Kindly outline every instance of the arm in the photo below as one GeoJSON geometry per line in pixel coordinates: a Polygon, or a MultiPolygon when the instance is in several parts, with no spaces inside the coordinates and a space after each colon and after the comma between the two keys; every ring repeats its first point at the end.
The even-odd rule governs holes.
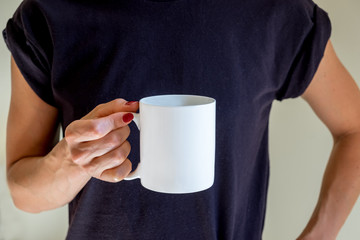
{"type": "Polygon", "coordinates": [[[358,197],[360,192],[360,92],[355,82],[338,59],[329,40],[322,60],[311,84],[303,95],[303,98],[307,101],[318,116],[325,124],[332,134],[334,141],[333,149],[324,175],[321,190],[317,205],[310,220],[298,240],[316,239],[318,240],[323,239],[330,240],[335,239],[350,212],[358,197]]]}
{"type": "Polygon", "coordinates": [[[58,110],[42,101],[33,91],[26,82],[12,58],[11,64],[12,80],[12,91],[7,129],[7,178],[10,191],[15,205],[22,210],[30,212],[38,212],[59,207],[70,202],[88,181],[92,177],[111,182],[115,182],[124,178],[131,171],[131,164],[127,157],[130,151],[130,145],[126,140],[130,132],[127,125],[131,120],[126,112],[135,112],[138,107],[138,103],[129,104],[124,100],[119,99],[99,106],[83,118],[70,124],[66,130],[65,138],[53,147],[54,140],[57,134],[58,119],[58,110]]]}

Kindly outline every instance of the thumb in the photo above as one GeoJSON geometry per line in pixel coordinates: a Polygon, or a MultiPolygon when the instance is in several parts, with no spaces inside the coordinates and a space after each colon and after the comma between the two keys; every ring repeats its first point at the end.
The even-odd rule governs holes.
{"type": "Polygon", "coordinates": [[[116,99],[109,102],[102,104],[101,104],[94,108],[91,112],[86,115],[83,119],[91,119],[105,117],[115,113],[122,112],[135,112],[138,110],[139,106],[139,102],[135,101],[131,101],[129,102],[123,99],[116,99]]]}

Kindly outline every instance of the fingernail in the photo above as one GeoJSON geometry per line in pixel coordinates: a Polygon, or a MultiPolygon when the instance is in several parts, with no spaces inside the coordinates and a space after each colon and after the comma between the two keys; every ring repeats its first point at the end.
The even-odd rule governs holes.
{"type": "Polygon", "coordinates": [[[123,116],[123,121],[126,123],[131,122],[129,121],[133,120],[134,117],[132,113],[128,113],[123,116]]]}
{"type": "Polygon", "coordinates": [[[130,101],[126,103],[124,104],[126,105],[132,105],[137,103],[137,101],[130,101]]]}

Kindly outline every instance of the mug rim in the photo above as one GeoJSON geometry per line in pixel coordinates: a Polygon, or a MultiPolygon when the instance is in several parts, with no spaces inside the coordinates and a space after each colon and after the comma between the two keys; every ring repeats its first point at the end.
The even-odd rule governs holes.
{"type": "Polygon", "coordinates": [[[157,107],[172,108],[181,108],[203,106],[214,104],[216,101],[214,98],[206,96],[186,94],[165,94],[163,95],[157,95],[145,97],[140,100],[140,103],[149,106],[157,107]],[[168,98],[173,98],[175,97],[182,98],[190,100],[203,100],[198,102],[192,104],[192,103],[187,104],[183,105],[176,105],[168,103],[168,104],[157,103],[155,102],[149,102],[152,100],[157,100],[162,99],[163,101],[168,98]]]}

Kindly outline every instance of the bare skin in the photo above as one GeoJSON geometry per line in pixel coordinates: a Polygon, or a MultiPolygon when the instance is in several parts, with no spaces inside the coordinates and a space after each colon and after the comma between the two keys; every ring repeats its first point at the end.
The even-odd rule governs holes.
{"type": "Polygon", "coordinates": [[[323,179],[321,190],[317,205],[309,222],[298,240],[309,240],[313,239],[322,240],[334,240],[344,223],[359,196],[360,188],[360,92],[355,82],[336,56],[333,46],[329,43],[325,51],[325,55],[311,84],[303,95],[303,97],[310,105],[316,114],[328,128],[333,136],[334,144],[323,179]]]}
{"type": "MultiPolygon", "coordinates": [[[[58,114],[57,109],[43,102],[31,89],[23,78],[12,59],[12,93],[8,124],[7,147],[7,176],[10,189],[15,205],[22,210],[30,212],[39,212],[59,207],[71,201],[92,176],[107,181],[114,182],[119,181],[128,175],[131,169],[131,165],[127,157],[130,151],[130,146],[126,140],[129,134],[127,123],[122,120],[126,112],[135,112],[138,108],[138,103],[127,105],[125,100],[116,100],[97,107],[82,119],[71,123],[66,130],[65,138],[52,148],[51,143],[56,133],[56,126],[58,114]]],[[[318,203],[308,224],[297,240],[323,239],[330,240],[335,239],[357,199],[360,192],[360,120],[360,92],[354,81],[338,59],[329,41],[324,57],[312,82],[303,96],[319,117],[329,129],[334,138],[334,146],[324,178],[318,203]]]]}
{"type": "Polygon", "coordinates": [[[130,133],[129,127],[126,125],[132,120],[128,112],[136,112],[138,108],[138,102],[128,102],[122,99],[117,99],[108,103],[100,105],[80,120],[72,122],[65,131],[65,137],[53,149],[51,145],[56,134],[58,113],[57,109],[43,102],[32,90],[27,84],[18,69],[14,61],[12,59],[12,93],[7,130],[7,175],[8,183],[13,200],[17,207],[25,211],[34,213],[56,208],[68,204],[92,177],[111,182],[117,182],[123,179],[131,170],[131,163],[127,157],[130,152],[130,144],[126,140],[130,133]]]}

